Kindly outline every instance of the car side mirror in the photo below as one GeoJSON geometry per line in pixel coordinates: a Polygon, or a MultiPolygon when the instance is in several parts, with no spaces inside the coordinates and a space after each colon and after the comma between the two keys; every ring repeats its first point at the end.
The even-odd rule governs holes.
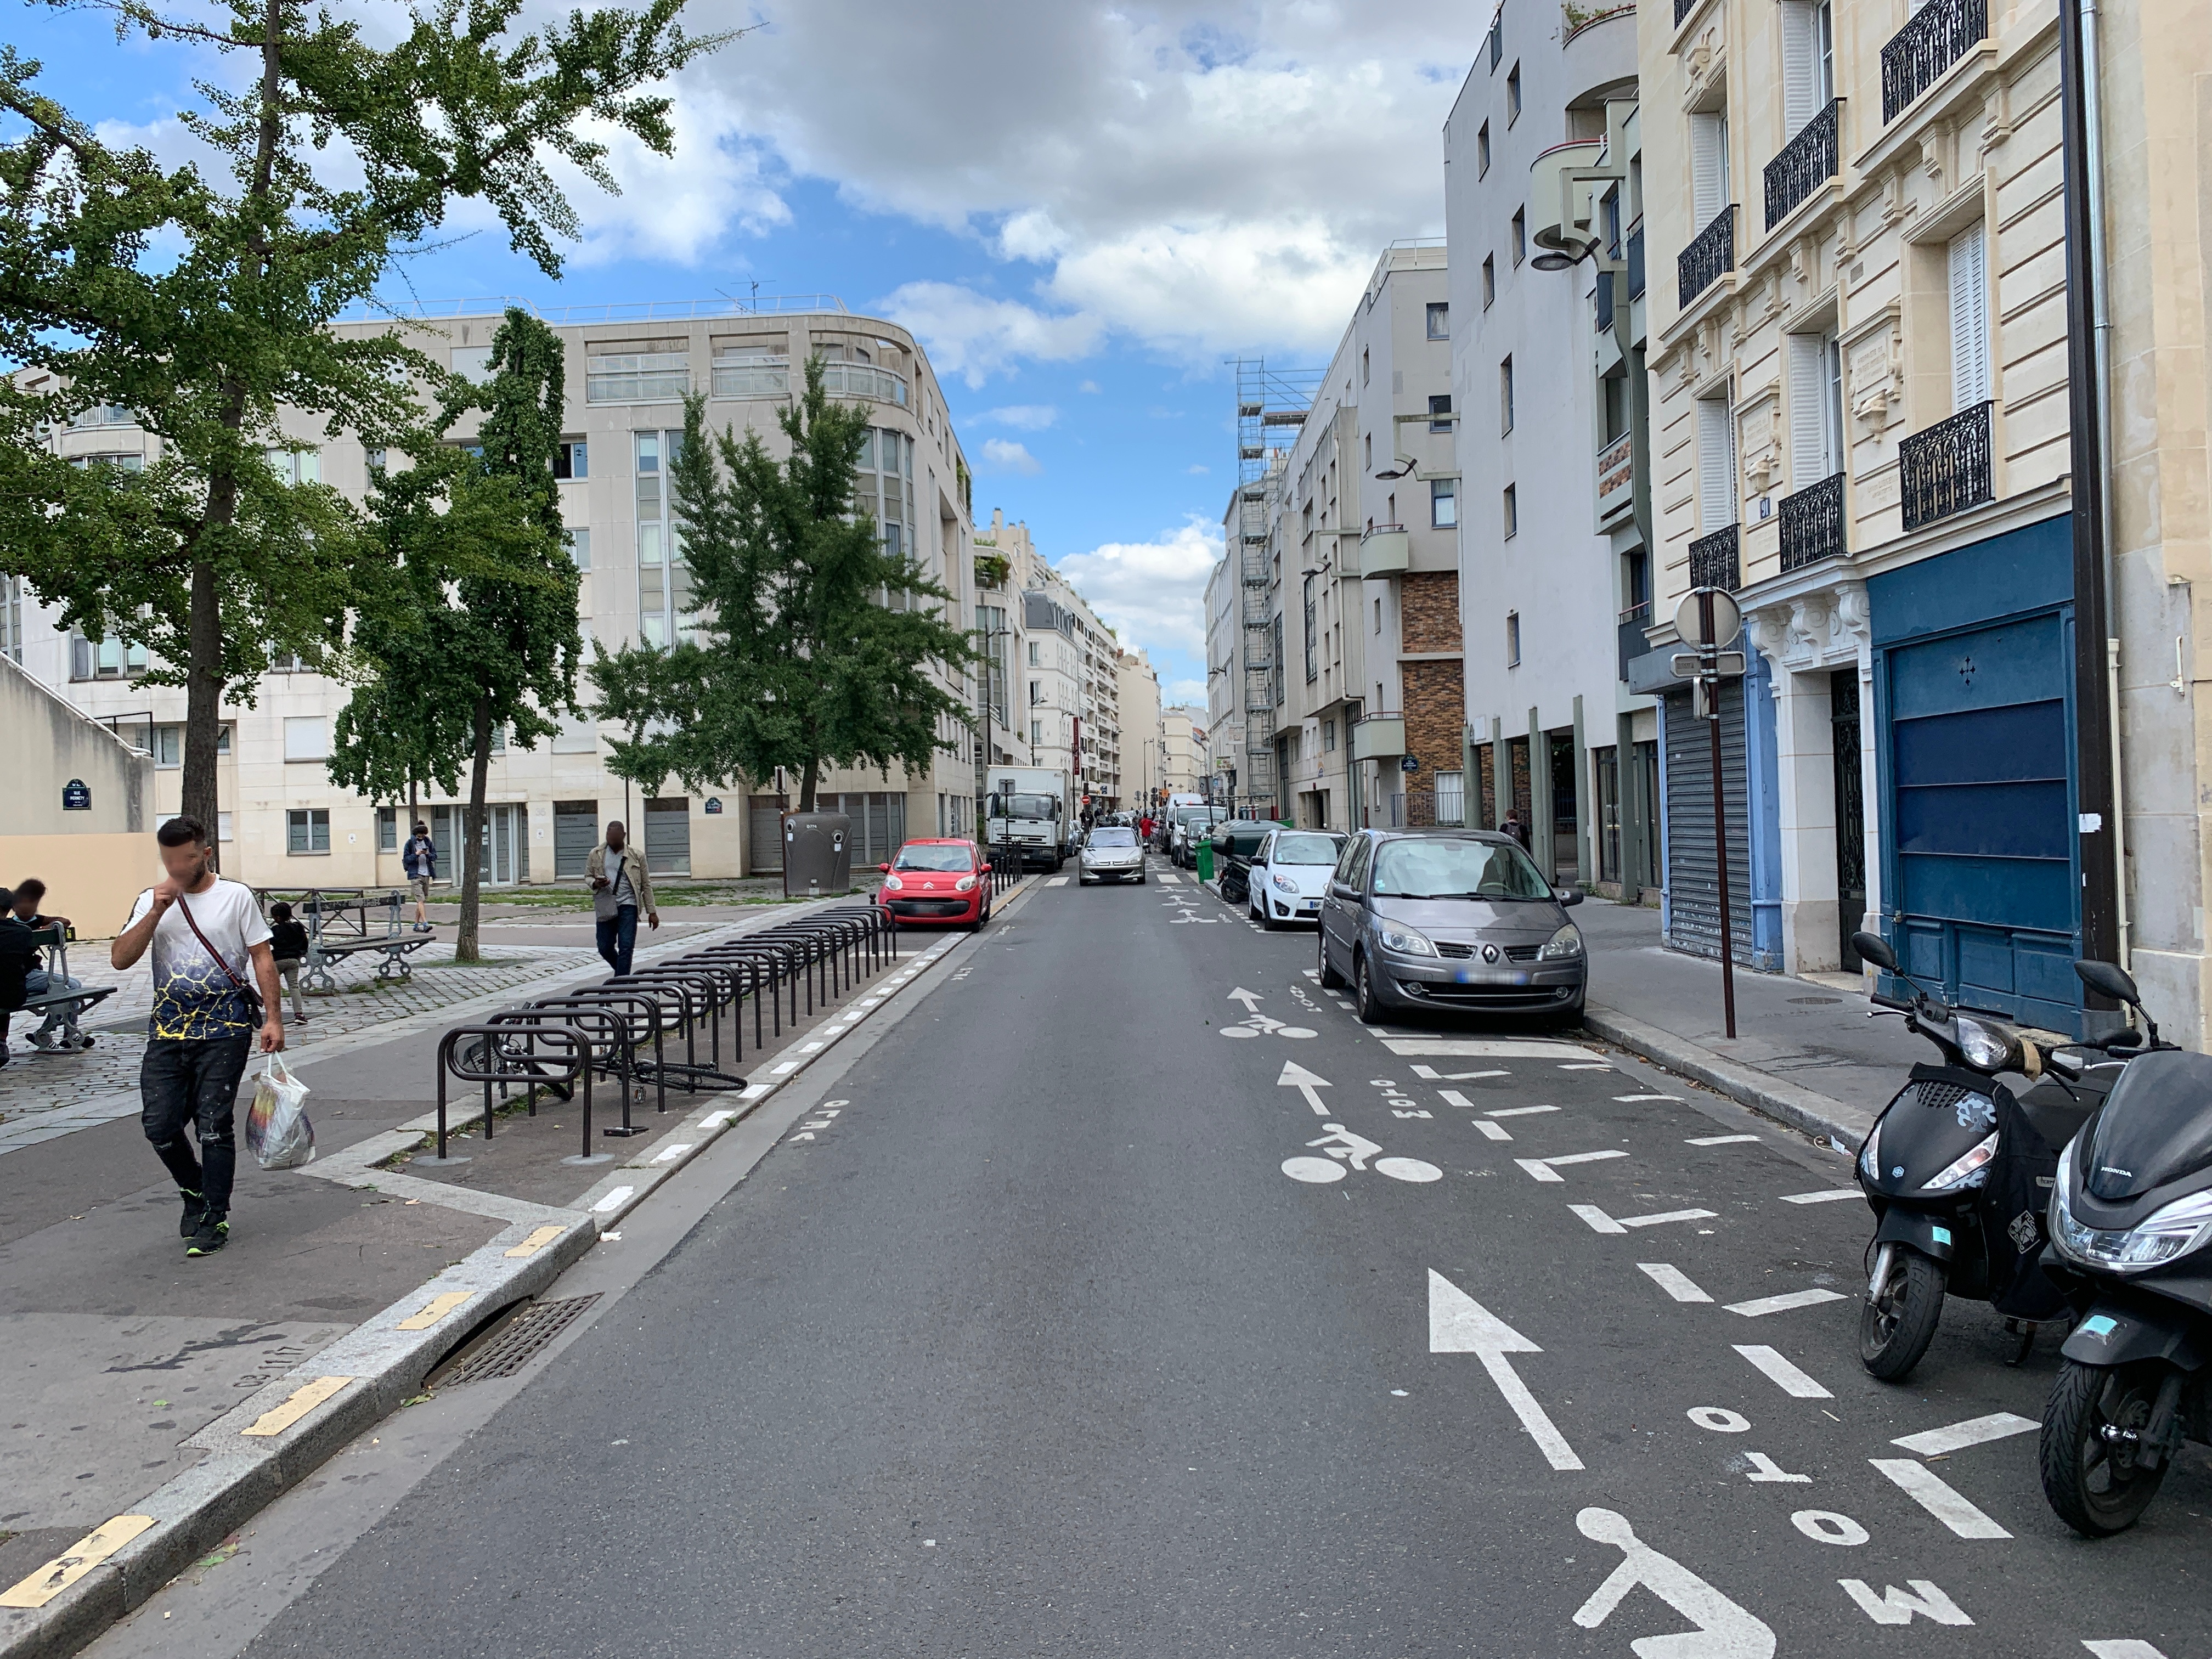
{"type": "Polygon", "coordinates": [[[2089,988],[2129,1006],[2140,1007],[2140,994],[2136,983],[2126,971],[2112,963],[2092,960],[2076,960],[2073,965],[2077,976],[2089,988]]]}
{"type": "Polygon", "coordinates": [[[889,873],[891,867],[889,863],[884,863],[878,866],[879,872],[889,873]]]}
{"type": "Polygon", "coordinates": [[[1579,890],[1556,887],[1553,890],[1555,901],[1563,908],[1578,905],[1583,901],[1584,896],[1579,890]]]}
{"type": "Polygon", "coordinates": [[[1866,931],[1857,931],[1851,936],[1854,949],[1863,960],[1887,972],[1893,974],[1899,970],[1898,959],[1887,943],[1878,935],[1866,931]]]}

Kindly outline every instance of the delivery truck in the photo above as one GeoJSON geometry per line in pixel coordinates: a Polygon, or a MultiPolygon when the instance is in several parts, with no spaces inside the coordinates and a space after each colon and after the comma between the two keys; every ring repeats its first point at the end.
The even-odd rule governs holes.
{"type": "Polygon", "coordinates": [[[1073,774],[1066,770],[1047,768],[995,767],[988,769],[986,834],[991,845],[1013,844],[1021,849],[1024,866],[1036,866],[1058,871],[1072,852],[1079,830],[1073,774]]]}

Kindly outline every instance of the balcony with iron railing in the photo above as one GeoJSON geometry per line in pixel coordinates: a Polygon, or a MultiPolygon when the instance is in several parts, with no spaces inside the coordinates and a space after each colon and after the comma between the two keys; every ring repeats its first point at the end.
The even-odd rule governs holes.
{"type": "Polygon", "coordinates": [[[1992,403],[1984,401],[1901,441],[1898,448],[1903,530],[1909,532],[1993,499],[1992,403]]]}
{"type": "Polygon", "coordinates": [[[1733,204],[1723,208],[1678,256],[1679,307],[1686,309],[1735,264],[1735,225],[1736,209],[1733,204]]]}
{"type": "Polygon", "coordinates": [[[1715,587],[1732,592],[1740,586],[1739,543],[1740,525],[1733,524],[1692,542],[1688,551],[1692,587],[1715,587]]]}
{"type": "Polygon", "coordinates": [[[1765,227],[1770,231],[1822,185],[1838,175],[1841,99],[1831,100],[1766,166],[1764,173],[1765,227]]]}
{"type": "Polygon", "coordinates": [[[1887,124],[1928,90],[1943,74],[1988,35],[1988,0],[1927,0],[1881,50],[1881,74],[1884,124],[1887,124]]]}
{"type": "Polygon", "coordinates": [[[1783,573],[1794,572],[1826,558],[1844,556],[1847,552],[1844,511],[1845,475],[1840,471],[1781,499],[1778,506],[1780,563],[1783,573]]]}
{"type": "Polygon", "coordinates": [[[1358,573],[1363,579],[1381,578],[1406,573],[1410,568],[1410,537],[1405,526],[1393,524],[1373,526],[1364,533],[1359,543],[1358,573]]]}

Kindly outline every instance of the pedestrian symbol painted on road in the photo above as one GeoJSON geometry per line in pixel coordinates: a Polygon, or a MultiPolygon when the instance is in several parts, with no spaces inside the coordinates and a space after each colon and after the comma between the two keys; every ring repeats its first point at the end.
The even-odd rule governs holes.
{"type": "Polygon", "coordinates": [[[1324,1124],[1324,1136],[1306,1145],[1325,1151],[1327,1157],[1297,1156],[1284,1161],[1280,1167],[1291,1179],[1311,1184],[1325,1184],[1345,1179],[1347,1167],[1364,1171],[1370,1168],[1368,1160],[1374,1159],[1373,1171],[1400,1181],[1425,1184],[1440,1180],[1443,1172],[1438,1167],[1420,1160],[1401,1157],[1380,1157],[1382,1147],[1336,1123],[1324,1124]]]}
{"type": "Polygon", "coordinates": [[[1629,1644],[1639,1659],[1771,1659],[1778,1644],[1769,1626],[1686,1568],[1640,1540],[1624,1516],[1594,1506],[1578,1512],[1576,1527],[1587,1538],[1621,1548],[1625,1558],[1573,1616],[1573,1623],[1584,1629],[1597,1629],[1615,1612],[1632,1590],[1643,1587],[1697,1626],[1696,1630],[1637,1638],[1629,1644]]]}

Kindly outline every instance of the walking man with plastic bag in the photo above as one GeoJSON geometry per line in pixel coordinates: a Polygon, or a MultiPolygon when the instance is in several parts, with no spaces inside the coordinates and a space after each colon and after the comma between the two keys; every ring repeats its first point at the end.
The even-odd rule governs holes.
{"type": "Polygon", "coordinates": [[[215,874],[207,829],[193,817],[178,817],[164,823],[156,834],[165,879],[141,894],[110,955],[113,968],[126,971],[152,949],[153,1004],[141,1073],[142,1121],[146,1135],[178,1184],[183,1205],[180,1231],[191,1258],[209,1255],[227,1244],[236,1158],[234,1115],[236,1094],[252,1048],[272,1054],[285,1047],[270,932],[250,889],[215,874]]]}

